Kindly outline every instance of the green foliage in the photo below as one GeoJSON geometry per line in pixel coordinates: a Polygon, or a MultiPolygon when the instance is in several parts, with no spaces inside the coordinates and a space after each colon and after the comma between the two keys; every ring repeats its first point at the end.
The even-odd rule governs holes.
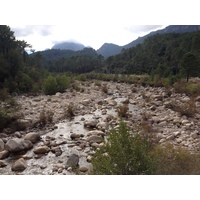
{"type": "Polygon", "coordinates": [[[57,88],[58,86],[57,91],[62,92],[63,92],[68,88],[70,87],[70,80],[69,79],[66,75],[62,74],[64,75],[60,75],[56,77],[57,86],[57,88]]]}
{"type": "Polygon", "coordinates": [[[110,133],[108,138],[108,142],[97,152],[96,156],[92,159],[93,169],[93,174],[112,175],[130,175],[149,174],[153,174],[155,169],[154,168],[154,163],[153,159],[149,153],[150,149],[150,146],[148,141],[137,134],[131,133],[126,124],[121,120],[118,131],[113,129],[110,133]]]}
{"type": "Polygon", "coordinates": [[[189,79],[189,77],[193,74],[194,76],[194,73],[198,71],[199,65],[199,63],[197,61],[197,56],[194,54],[190,52],[189,52],[185,54],[182,59],[181,63],[182,69],[186,75],[187,79],[187,83],[189,79]]]}
{"type": "Polygon", "coordinates": [[[173,175],[200,174],[200,155],[191,153],[186,149],[179,147],[175,147],[171,144],[166,143],[165,145],[160,146],[156,143],[154,143],[154,139],[148,135],[144,134],[140,135],[136,133],[132,133],[125,123],[122,120],[120,123],[119,130],[112,129],[104,146],[100,148],[92,159],[93,169],[92,174],[99,175],[146,175],[150,174],[159,175],[173,175]]]}
{"type": "Polygon", "coordinates": [[[186,149],[184,149],[180,147],[175,147],[171,144],[167,144],[162,147],[162,148],[158,146],[154,148],[153,152],[152,150],[152,155],[156,161],[156,169],[155,174],[160,175],[195,175],[200,174],[200,158],[199,154],[192,154],[186,149]]]}
{"type": "Polygon", "coordinates": [[[55,77],[54,77],[50,75],[50,76],[47,77],[44,81],[43,90],[45,94],[50,95],[54,95],[58,90],[58,85],[55,77]]]}
{"type": "Polygon", "coordinates": [[[1,132],[4,128],[11,127],[12,127],[13,123],[15,123],[17,120],[19,116],[18,116],[17,112],[19,108],[15,100],[11,97],[4,91],[4,94],[0,97],[4,100],[2,102],[0,99],[0,130],[1,132]]]}

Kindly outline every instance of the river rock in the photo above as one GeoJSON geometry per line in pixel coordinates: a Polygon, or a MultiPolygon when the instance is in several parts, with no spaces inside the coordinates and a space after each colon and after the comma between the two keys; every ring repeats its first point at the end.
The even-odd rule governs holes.
{"type": "Polygon", "coordinates": [[[4,146],[5,146],[3,141],[4,140],[0,139],[0,152],[4,150],[4,146]]]}
{"type": "Polygon", "coordinates": [[[71,139],[73,140],[81,137],[81,135],[80,134],[72,133],[70,136],[71,139]]]}
{"type": "Polygon", "coordinates": [[[84,123],[84,126],[90,128],[91,127],[92,128],[96,127],[96,126],[98,123],[98,121],[94,119],[90,120],[86,120],[84,123]]]}
{"type": "Polygon", "coordinates": [[[24,138],[24,140],[28,140],[32,142],[33,143],[35,143],[39,141],[40,140],[40,136],[39,133],[33,132],[31,132],[27,134],[26,135],[24,138]]]}
{"type": "Polygon", "coordinates": [[[105,133],[103,131],[97,130],[92,130],[94,131],[89,131],[88,134],[88,136],[94,135],[101,136],[105,136],[105,133]]]}
{"type": "Polygon", "coordinates": [[[93,135],[91,136],[85,140],[91,143],[101,143],[103,139],[102,138],[102,137],[95,135],[93,135]]]}
{"type": "Polygon", "coordinates": [[[0,160],[3,159],[7,158],[9,155],[9,151],[7,150],[3,150],[5,151],[1,151],[0,154],[0,160]]]}
{"type": "Polygon", "coordinates": [[[74,154],[70,155],[70,156],[67,161],[65,168],[68,169],[69,167],[74,168],[76,168],[78,166],[79,160],[79,156],[75,154],[74,154]]]}
{"type": "Polygon", "coordinates": [[[7,165],[4,161],[0,161],[0,168],[7,166],[7,165]]]}
{"type": "Polygon", "coordinates": [[[97,125],[97,127],[98,129],[103,131],[108,130],[109,125],[108,124],[107,122],[99,122],[97,125]]]}
{"type": "Polygon", "coordinates": [[[88,106],[90,104],[90,100],[88,99],[86,99],[81,102],[84,106],[88,106]]]}
{"type": "Polygon", "coordinates": [[[32,151],[36,154],[44,154],[49,152],[50,150],[50,148],[49,147],[44,145],[45,146],[40,146],[33,150],[35,151],[32,151]]]}
{"type": "Polygon", "coordinates": [[[17,138],[12,138],[14,139],[9,139],[5,146],[5,149],[11,152],[16,152],[30,149],[34,146],[33,145],[31,141],[17,138]]]}
{"type": "Polygon", "coordinates": [[[26,161],[22,158],[21,158],[16,161],[14,163],[11,168],[13,172],[14,171],[22,171],[26,169],[27,167],[26,161]]]}
{"type": "Polygon", "coordinates": [[[84,172],[84,173],[88,171],[89,169],[87,167],[83,166],[82,165],[79,169],[80,172],[84,172]]]}

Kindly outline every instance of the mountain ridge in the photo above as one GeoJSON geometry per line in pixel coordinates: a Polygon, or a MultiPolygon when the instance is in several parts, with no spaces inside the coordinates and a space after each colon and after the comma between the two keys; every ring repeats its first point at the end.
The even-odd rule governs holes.
{"type": "Polygon", "coordinates": [[[170,25],[162,29],[158,29],[160,30],[153,31],[149,33],[148,34],[141,37],[139,37],[131,42],[125,45],[121,46],[112,43],[107,43],[103,44],[97,51],[98,54],[100,54],[106,58],[110,56],[113,56],[118,54],[121,53],[121,50],[124,49],[130,48],[142,43],[147,37],[157,34],[174,33],[172,32],[177,33],[192,32],[200,30],[200,25],[170,25]],[[109,44],[111,45],[109,46],[108,44],[109,44]],[[107,44],[106,46],[104,45],[107,44]],[[116,48],[113,48],[114,47],[116,48]]]}

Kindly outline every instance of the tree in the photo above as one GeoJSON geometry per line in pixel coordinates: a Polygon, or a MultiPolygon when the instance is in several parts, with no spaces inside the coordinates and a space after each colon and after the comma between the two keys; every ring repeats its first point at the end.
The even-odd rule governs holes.
{"type": "Polygon", "coordinates": [[[22,41],[18,40],[17,39],[17,44],[18,48],[22,51],[23,55],[23,61],[26,62],[26,53],[25,48],[28,48],[26,47],[30,48],[33,46],[29,44],[25,41],[23,39],[22,41]]]}
{"type": "Polygon", "coordinates": [[[189,81],[189,77],[193,74],[198,70],[198,66],[197,57],[196,55],[190,52],[186,53],[183,57],[182,62],[181,60],[181,65],[182,69],[186,75],[187,82],[189,81]]]}
{"type": "Polygon", "coordinates": [[[10,27],[6,25],[0,25],[0,48],[2,53],[4,54],[8,54],[8,53],[11,49],[16,47],[16,43],[14,33],[15,32],[11,31],[10,27]]]}

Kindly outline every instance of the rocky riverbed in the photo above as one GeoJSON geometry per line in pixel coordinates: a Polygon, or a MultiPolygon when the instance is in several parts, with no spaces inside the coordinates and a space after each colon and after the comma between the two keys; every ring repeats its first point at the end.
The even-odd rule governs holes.
{"type": "Polygon", "coordinates": [[[82,89],[81,93],[72,89],[65,92],[50,96],[45,95],[33,96],[17,96],[16,99],[20,106],[20,120],[27,126],[26,130],[9,133],[6,132],[0,133],[0,174],[59,174],[63,175],[78,174],[88,174],[92,169],[91,159],[97,149],[102,146],[105,138],[111,127],[118,127],[119,123],[119,118],[117,110],[120,105],[127,106],[128,110],[124,119],[130,128],[139,130],[141,132],[155,132],[158,140],[161,145],[167,142],[187,148],[193,152],[200,152],[200,96],[192,99],[184,94],[177,94],[172,89],[168,90],[160,87],[144,87],[140,85],[134,85],[122,83],[110,82],[101,82],[95,85],[95,81],[88,81],[79,83],[82,89]],[[180,112],[176,107],[183,108],[190,105],[188,112],[194,112],[189,115],[180,112]],[[75,171],[72,169],[76,167],[75,171]]]}

